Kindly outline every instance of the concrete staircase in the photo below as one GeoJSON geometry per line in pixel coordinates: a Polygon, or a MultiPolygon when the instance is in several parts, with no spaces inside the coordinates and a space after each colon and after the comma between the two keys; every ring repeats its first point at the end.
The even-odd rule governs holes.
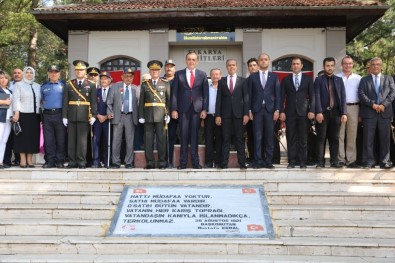
{"type": "Polygon", "coordinates": [[[167,170],[120,169],[116,170],[95,169],[77,170],[56,169],[44,170],[37,168],[30,170],[14,168],[0,171],[0,262],[193,262],[197,263],[204,262],[322,262],[395,263],[395,172],[376,169],[317,169],[313,168],[287,170],[284,165],[277,165],[275,170],[262,169],[242,171],[238,169],[217,170],[213,169],[179,171],[175,169],[167,170]],[[113,216],[124,185],[172,185],[176,184],[199,185],[264,185],[276,235],[276,239],[186,238],[154,238],[106,237],[113,216]]]}

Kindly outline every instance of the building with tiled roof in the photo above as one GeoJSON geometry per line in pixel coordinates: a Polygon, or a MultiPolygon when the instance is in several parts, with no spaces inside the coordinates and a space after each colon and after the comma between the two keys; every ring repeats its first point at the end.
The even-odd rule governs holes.
{"type": "Polygon", "coordinates": [[[245,61],[263,51],[271,55],[272,61],[276,62],[294,55],[301,56],[311,63],[312,71],[317,73],[321,68],[321,60],[327,56],[342,57],[345,53],[345,45],[384,14],[388,7],[379,1],[362,0],[242,0],[227,1],[223,0],[131,0],[97,4],[78,4],[37,8],[31,12],[43,24],[69,44],[69,61],[78,58],[88,60],[91,65],[112,70],[123,65],[122,59],[139,67],[151,59],[165,60],[170,56],[178,62],[177,67],[184,67],[184,53],[191,49],[201,52],[200,67],[207,70],[215,66],[225,70],[224,61],[228,58],[236,58],[239,62],[239,74],[246,74],[245,61]]]}

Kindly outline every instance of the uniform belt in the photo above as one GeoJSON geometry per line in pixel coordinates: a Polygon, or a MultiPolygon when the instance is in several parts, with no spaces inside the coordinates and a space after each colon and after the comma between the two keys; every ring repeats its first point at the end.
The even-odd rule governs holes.
{"type": "Polygon", "coordinates": [[[127,115],[132,114],[132,112],[128,112],[128,113],[121,112],[121,114],[127,115]]]}
{"type": "Polygon", "coordinates": [[[90,102],[82,101],[69,101],[68,104],[71,105],[76,105],[78,106],[83,105],[90,106],[90,102]]]}
{"type": "Polygon", "coordinates": [[[58,108],[54,109],[45,109],[42,111],[46,114],[54,114],[61,113],[62,109],[61,108],[58,108]]]}
{"type": "Polygon", "coordinates": [[[354,105],[358,105],[361,103],[357,102],[355,103],[346,103],[346,105],[350,106],[354,105]]]}
{"type": "Polygon", "coordinates": [[[144,106],[147,107],[152,107],[156,106],[165,107],[165,103],[159,103],[153,102],[155,103],[145,103],[144,106]]]}

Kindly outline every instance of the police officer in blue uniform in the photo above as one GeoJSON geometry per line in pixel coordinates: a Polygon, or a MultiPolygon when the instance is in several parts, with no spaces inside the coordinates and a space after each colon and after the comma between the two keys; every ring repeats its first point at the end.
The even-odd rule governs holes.
{"type": "Polygon", "coordinates": [[[62,119],[62,100],[65,84],[60,79],[60,68],[56,65],[51,65],[48,69],[48,75],[49,81],[41,86],[41,94],[43,109],[43,119],[44,141],[44,146],[46,157],[46,162],[43,166],[43,168],[64,168],[65,128],[62,119]]]}
{"type": "Polygon", "coordinates": [[[109,120],[107,114],[107,105],[106,101],[109,93],[112,80],[110,73],[106,71],[101,72],[99,81],[100,85],[97,91],[97,111],[96,120],[92,126],[93,132],[93,161],[92,168],[101,168],[101,161],[104,165],[106,168],[108,164],[108,156],[109,134],[109,120]]]}

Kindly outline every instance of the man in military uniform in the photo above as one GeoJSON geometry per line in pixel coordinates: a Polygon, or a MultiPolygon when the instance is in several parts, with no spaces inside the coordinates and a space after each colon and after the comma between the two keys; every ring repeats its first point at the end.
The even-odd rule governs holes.
{"type": "Polygon", "coordinates": [[[87,75],[88,79],[96,84],[96,89],[100,84],[100,76],[99,76],[101,73],[100,69],[99,69],[95,67],[90,67],[88,68],[87,69],[87,75]]]}
{"type": "Polygon", "coordinates": [[[165,80],[159,78],[163,64],[157,60],[153,60],[147,63],[151,77],[151,80],[143,82],[141,86],[139,105],[139,122],[144,124],[144,142],[146,160],[147,164],[146,169],[151,169],[155,168],[155,162],[153,152],[153,148],[154,130],[156,135],[156,142],[158,153],[158,169],[165,169],[167,165],[166,156],[166,137],[165,124],[167,130],[167,124],[170,120],[170,115],[169,117],[168,112],[170,97],[170,84],[165,80]]]}
{"type": "Polygon", "coordinates": [[[43,166],[43,168],[51,168],[55,167],[60,168],[64,168],[64,164],[65,132],[65,128],[62,122],[62,100],[65,84],[60,79],[60,68],[56,65],[51,65],[48,69],[48,75],[49,81],[41,86],[41,95],[43,107],[43,125],[45,145],[44,143],[46,162],[43,166]]]}
{"type": "Polygon", "coordinates": [[[67,81],[63,96],[63,105],[62,109],[63,123],[68,129],[68,149],[69,163],[68,168],[79,168],[84,169],[86,166],[87,138],[90,129],[89,124],[93,124],[96,118],[92,117],[97,115],[97,103],[96,84],[86,79],[85,80],[86,70],[89,64],[86,62],[81,60],[77,60],[73,62],[76,78],[72,80],[67,81]]]}

